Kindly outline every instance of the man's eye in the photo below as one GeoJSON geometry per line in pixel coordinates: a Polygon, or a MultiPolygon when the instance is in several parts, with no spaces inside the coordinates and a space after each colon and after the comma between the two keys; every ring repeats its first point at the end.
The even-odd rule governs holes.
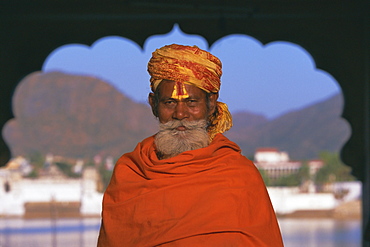
{"type": "Polygon", "coordinates": [[[196,105],[197,101],[198,100],[191,99],[190,98],[187,102],[189,106],[193,106],[196,105]]]}
{"type": "Polygon", "coordinates": [[[167,105],[171,105],[175,104],[175,101],[171,100],[170,100],[163,102],[167,105]]]}

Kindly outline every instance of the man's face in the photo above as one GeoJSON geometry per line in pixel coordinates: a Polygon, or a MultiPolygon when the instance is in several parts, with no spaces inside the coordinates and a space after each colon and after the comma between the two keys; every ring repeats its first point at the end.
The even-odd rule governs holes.
{"type": "Polygon", "coordinates": [[[149,102],[152,107],[154,112],[156,112],[159,119],[160,123],[166,123],[173,120],[191,121],[202,120],[207,120],[208,116],[212,114],[215,110],[216,103],[218,94],[212,94],[207,98],[205,92],[197,87],[189,84],[184,84],[187,93],[187,97],[181,99],[173,96],[174,87],[176,83],[173,81],[163,80],[157,90],[159,90],[158,94],[159,96],[158,100],[158,104],[156,107],[154,101],[154,96],[152,93],[149,97],[149,102]],[[155,109],[153,108],[158,107],[155,109]]]}
{"type": "Polygon", "coordinates": [[[149,102],[152,107],[153,113],[159,118],[160,124],[160,130],[155,137],[155,142],[158,158],[162,159],[176,156],[183,152],[201,148],[208,146],[209,142],[209,136],[207,130],[207,119],[215,110],[218,94],[210,94],[208,98],[205,92],[195,86],[168,81],[162,81],[157,89],[156,96],[152,92],[149,96],[149,102]],[[181,91],[181,98],[177,93],[181,91]]]}

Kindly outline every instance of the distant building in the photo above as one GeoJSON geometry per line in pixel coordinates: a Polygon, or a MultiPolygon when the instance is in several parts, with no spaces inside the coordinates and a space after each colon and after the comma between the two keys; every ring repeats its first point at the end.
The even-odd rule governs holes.
{"type": "Polygon", "coordinates": [[[310,160],[308,163],[308,164],[310,171],[310,175],[313,175],[317,173],[317,171],[321,169],[322,168],[324,164],[322,160],[310,160]]]}
{"type": "Polygon", "coordinates": [[[266,163],[275,163],[288,162],[289,160],[289,155],[285,152],[278,152],[280,151],[276,148],[261,148],[257,149],[254,157],[255,161],[255,162],[266,163]]]}
{"type": "MultiPolygon", "coordinates": [[[[291,161],[287,152],[282,152],[275,148],[258,148],[255,153],[254,162],[258,169],[263,170],[269,179],[273,181],[281,177],[287,176],[293,174],[297,174],[303,164],[302,161],[291,161]]],[[[310,170],[310,175],[314,175],[323,165],[323,162],[320,160],[312,160],[307,162],[310,170]]]]}
{"type": "Polygon", "coordinates": [[[254,158],[254,162],[258,169],[263,170],[270,180],[274,180],[278,179],[278,178],[292,174],[296,174],[299,170],[303,163],[299,161],[290,161],[288,153],[284,152],[280,152],[277,148],[260,148],[256,150],[254,158]]]}
{"type": "Polygon", "coordinates": [[[0,201],[0,217],[5,216],[22,216],[27,218],[48,217],[68,217],[91,216],[98,216],[101,212],[101,205],[103,194],[98,191],[98,185],[100,177],[95,167],[85,167],[82,171],[82,177],[78,178],[70,178],[66,176],[52,163],[48,164],[40,173],[38,178],[26,178],[22,176],[23,166],[19,162],[23,159],[16,159],[9,162],[6,167],[0,169],[0,201]]]}

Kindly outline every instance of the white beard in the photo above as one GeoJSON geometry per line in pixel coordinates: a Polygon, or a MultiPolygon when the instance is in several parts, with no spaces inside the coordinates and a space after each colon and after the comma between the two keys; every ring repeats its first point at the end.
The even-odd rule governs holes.
{"type": "Polygon", "coordinates": [[[173,157],[183,152],[197,149],[205,147],[209,145],[209,136],[206,129],[207,128],[207,124],[206,120],[187,121],[173,120],[175,121],[170,121],[164,124],[160,123],[160,131],[156,134],[155,139],[156,150],[158,154],[158,157],[163,159],[173,157]],[[182,126],[186,127],[186,130],[180,131],[175,128],[182,126]]]}

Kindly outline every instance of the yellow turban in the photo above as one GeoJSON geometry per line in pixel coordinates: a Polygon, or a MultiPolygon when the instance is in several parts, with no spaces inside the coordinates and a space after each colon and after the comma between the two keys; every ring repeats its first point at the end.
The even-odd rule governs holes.
{"type": "MultiPolygon", "coordinates": [[[[220,60],[210,53],[201,49],[196,46],[187,46],[172,44],[163,47],[154,51],[148,65],[148,71],[151,77],[150,79],[152,92],[155,92],[158,86],[162,80],[170,80],[190,84],[195,86],[209,93],[217,93],[220,89],[220,78],[222,74],[222,65],[220,60]]],[[[217,115],[209,119],[210,123],[208,130],[211,141],[217,133],[222,133],[228,130],[232,127],[232,118],[230,113],[226,104],[221,102],[217,102],[217,115]]]]}

